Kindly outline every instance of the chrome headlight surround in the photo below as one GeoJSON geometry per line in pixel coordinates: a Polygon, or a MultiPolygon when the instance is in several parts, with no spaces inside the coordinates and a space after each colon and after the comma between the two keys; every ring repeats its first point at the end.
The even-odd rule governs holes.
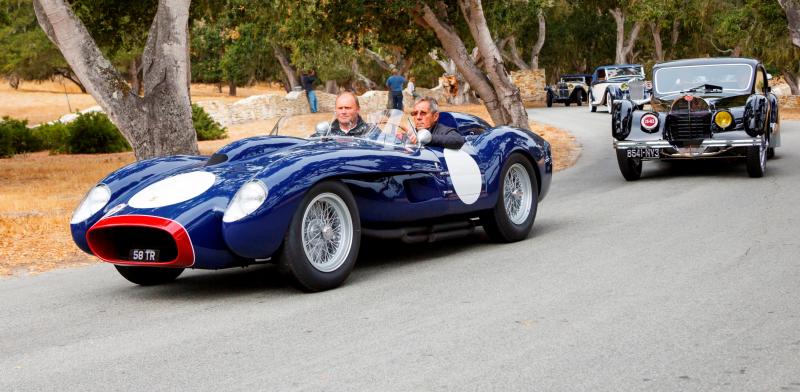
{"type": "Polygon", "coordinates": [[[92,216],[106,206],[110,199],[111,195],[111,190],[106,184],[98,184],[88,192],[74,212],[70,220],[70,224],[76,224],[84,221],[92,216]]]}
{"type": "Polygon", "coordinates": [[[265,184],[259,180],[253,180],[246,183],[237,191],[226,210],[222,221],[228,223],[237,221],[249,215],[261,206],[265,202],[268,195],[268,190],[265,184]]]}
{"type": "Polygon", "coordinates": [[[735,120],[731,112],[727,110],[720,110],[715,113],[712,120],[715,125],[724,131],[729,129],[735,125],[735,120]]]}

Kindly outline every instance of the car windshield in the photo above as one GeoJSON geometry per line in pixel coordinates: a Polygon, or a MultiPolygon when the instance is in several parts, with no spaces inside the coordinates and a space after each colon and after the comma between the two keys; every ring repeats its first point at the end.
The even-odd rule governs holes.
{"type": "Polygon", "coordinates": [[[335,116],[329,121],[324,121],[313,124],[306,121],[298,121],[292,117],[281,118],[270,133],[272,135],[300,135],[310,140],[329,138],[347,138],[364,140],[379,144],[398,146],[403,146],[407,148],[418,147],[416,132],[410,117],[402,111],[394,109],[384,109],[360,115],[365,124],[362,132],[354,135],[348,135],[343,132],[334,130],[332,126],[336,120],[335,116]]]}
{"type": "Polygon", "coordinates": [[[585,80],[581,77],[564,77],[560,79],[562,80],[560,81],[567,83],[581,83],[585,80]]]}
{"type": "Polygon", "coordinates": [[[627,66],[623,67],[611,68],[606,69],[607,77],[608,79],[621,78],[629,78],[635,76],[644,77],[644,73],[642,67],[637,65],[638,66],[627,66]]]}
{"type": "Polygon", "coordinates": [[[655,89],[658,94],[667,94],[698,91],[707,92],[728,92],[733,91],[740,92],[749,91],[753,78],[753,68],[746,64],[711,64],[709,65],[683,66],[659,68],[654,72],[654,81],[655,89]]]}

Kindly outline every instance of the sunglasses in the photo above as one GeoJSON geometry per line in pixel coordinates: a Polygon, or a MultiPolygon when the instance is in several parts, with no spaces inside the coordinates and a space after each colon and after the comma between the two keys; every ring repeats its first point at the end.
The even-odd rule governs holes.
{"type": "Polygon", "coordinates": [[[424,116],[428,114],[429,114],[429,112],[423,111],[413,111],[409,113],[411,114],[409,115],[413,116],[417,116],[418,114],[424,116]]]}

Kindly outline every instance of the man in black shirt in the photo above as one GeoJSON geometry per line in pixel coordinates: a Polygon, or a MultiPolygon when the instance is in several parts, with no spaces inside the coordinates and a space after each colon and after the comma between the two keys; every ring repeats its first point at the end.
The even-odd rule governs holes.
{"type": "MultiPolygon", "coordinates": [[[[437,101],[431,97],[424,97],[416,101],[411,113],[415,123],[416,130],[428,129],[432,136],[431,141],[426,145],[431,146],[437,146],[452,149],[459,149],[465,142],[465,138],[455,129],[438,122],[439,116],[439,109],[437,101]]],[[[411,142],[417,142],[414,137],[411,142]]]]}
{"type": "Polygon", "coordinates": [[[309,103],[311,113],[317,113],[317,98],[315,93],[314,86],[313,86],[317,79],[315,70],[311,69],[305,74],[301,75],[301,83],[303,88],[306,92],[309,103]]]}
{"type": "Polygon", "coordinates": [[[369,127],[367,125],[360,116],[360,105],[357,98],[353,92],[343,92],[337,96],[335,103],[335,110],[336,118],[331,125],[329,135],[360,136],[366,132],[369,127]]]}

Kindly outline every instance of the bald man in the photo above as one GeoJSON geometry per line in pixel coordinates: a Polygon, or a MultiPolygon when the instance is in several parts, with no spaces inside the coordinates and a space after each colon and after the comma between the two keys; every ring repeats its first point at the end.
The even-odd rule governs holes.
{"type": "Polygon", "coordinates": [[[357,97],[351,92],[343,92],[337,96],[335,103],[335,110],[336,118],[331,125],[330,135],[361,136],[368,129],[367,125],[360,116],[360,106],[357,97]]]}

